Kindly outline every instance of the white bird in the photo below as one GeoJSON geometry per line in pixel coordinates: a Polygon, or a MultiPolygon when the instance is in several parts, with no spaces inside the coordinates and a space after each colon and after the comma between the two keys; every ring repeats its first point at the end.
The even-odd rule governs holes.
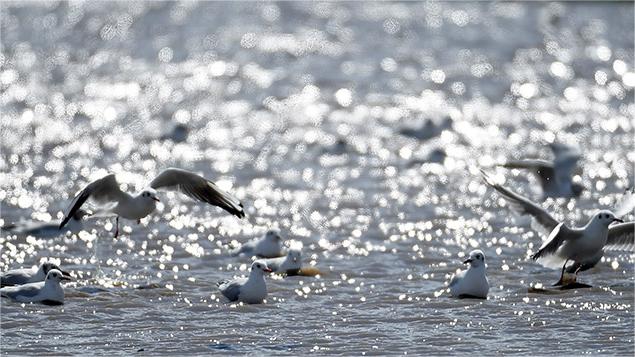
{"type": "Polygon", "coordinates": [[[63,233],[69,232],[76,233],[83,229],[83,224],[82,219],[89,213],[79,208],[64,227],[65,229],[61,231],[59,227],[59,223],[47,222],[21,221],[3,226],[1,230],[19,235],[32,236],[40,238],[49,238],[56,237],[63,233]]]}
{"type": "Polygon", "coordinates": [[[217,285],[222,294],[228,299],[233,302],[238,301],[250,304],[258,304],[263,302],[267,295],[267,289],[264,274],[266,272],[270,273],[271,271],[265,262],[260,260],[252,262],[250,274],[248,278],[244,278],[244,277],[231,280],[226,280],[220,281],[217,285]]]}
{"type": "Polygon", "coordinates": [[[0,288],[0,295],[18,302],[38,302],[49,305],[60,305],[64,303],[64,291],[61,285],[60,286],[61,281],[70,281],[71,277],[65,276],[61,271],[54,269],[48,272],[44,281],[37,282],[16,286],[11,286],[0,288]]]}
{"type": "Polygon", "coordinates": [[[160,202],[156,189],[178,190],[190,197],[219,207],[242,219],[245,215],[242,205],[238,199],[220,189],[212,182],[192,172],[175,168],[169,168],[164,170],[150,183],[150,187],[143,190],[138,194],[134,196],[120,190],[114,174],[110,174],[89,184],[75,196],[65,213],[65,217],[60,225],[60,229],[65,226],[78,209],[90,198],[99,203],[111,203],[97,212],[98,215],[116,215],[116,221],[115,238],[118,234],[118,223],[120,218],[139,221],[153,212],[156,207],[156,202],[160,202]]]}
{"type": "Polygon", "coordinates": [[[457,273],[451,280],[449,284],[450,293],[453,297],[462,298],[479,298],[486,299],[489,289],[489,283],[486,274],[485,258],[483,252],[480,250],[473,250],[468,257],[463,263],[469,265],[468,269],[457,273]]]}
{"type": "Polygon", "coordinates": [[[550,214],[537,204],[499,184],[495,183],[488,174],[482,171],[485,182],[500,193],[510,204],[512,208],[523,214],[529,214],[534,218],[534,222],[540,229],[550,233],[538,252],[532,255],[532,258],[544,266],[551,268],[562,268],[561,278],[555,285],[562,285],[564,272],[575,273],[589,269],[596,265],[601,259],[605,250],[632,250],[635,245],[635,222],[629,222],[625,223],[611,212],[606,210],[597,212],[584,227],[576,228],[570,228],[559,222],[550,214]],[[575,262],[567,268],[568,261],[575,262]],[[614,222],[622,222],[621,224],[610,225],[614,222]]]}
{"type": "Polygon", "coordinates": [[[18,269],[10,270],[1,274],[0,275],[0,287],[11,286],[44,281],[49,271],[54,270],[58,270],[66,277],[70,278],[70,274],[62,269],[56,264],[48,262],[42,262],[37,269],[18,269]]]}
{"type": "Polygon", "coordinates": [[[574,147],[559,143],[552,143],[550,146],[554,154],[554,160],[550,161],[538,159],[530,159],[514,161],[510,161],[500,166],[513,169],[529,169],[536,175],[539,180],[545,197],[578,197],[584,189],[584,186],[572,180],[577,167],[577,163],[581,157],[580,151],[574,147]]]}
{"type": "Polygon", "coordinates": [[[301,268],[301,253],[300,249],[294,248],[288,249],[287,256],[282,257],[266,259],[264,260],[268,267],[274,272],[281,273],[285,273],[288,275],[296,275],[301,268]]]}
{"type": "Polygon", "coordinates": [[[243,254],[244,255],[254,256],[266,258],[272,258],[279,257],[284,255],[284,246],[282,238],[279,231],[275,229],[270,229],[261,237],[249,241],[239,247],[230,253],[235,256],[243,254]]]}

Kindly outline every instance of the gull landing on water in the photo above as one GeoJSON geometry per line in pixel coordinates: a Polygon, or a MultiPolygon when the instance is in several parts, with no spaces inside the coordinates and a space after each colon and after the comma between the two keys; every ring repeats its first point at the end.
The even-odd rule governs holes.
{"type": "Polygon", "coordinates": [[[150,186],[134,196],[122,191],[119,186],[114,174],[110,174],[87,185],[71,202],[59,227],[61,229],[89,198],[99,203],[110,205],[98,211],[97,214],[116,215],[116,221],[115,237],[118,237],[118,222],[120,217],[126,219],[139,221],[153,212],[156,208],[156,202],[161,202],[157,196],[157,189],[166,189],[179,191],[192,198],[219,207],[241,219],[245,216],[243,206],[238,199],[220,189],[212,182],[192,172],[175,168],[168,168],[160,173],[150,184],[150,186]]]}
{"type": "Polygon", "coordinates": [[[554,269],[562,268],[561,278],[555,285],[563,285],[564,272],[577,274],[578,272],[588,270],[597,264],[603,256],[605,250],[617,250],[632,251],[635,246],[635,222],[624,223],[611,212],[605,210],[596,213],[585,226],[578,228],[570,228],[558,221],[549,213],[537,204],[499,184],[495,183],[487,173],[481,171],[485,182],[497,191],[509,202],[513,209],[522,214],[528,214],[532,216],[538,228],[550,233],[540,249],[530,257],[542,265],[554,269]],[[574,261],[571,265],[567,266],[569,261],[574,261]],[[611,224],[614,222],[622,222],[621,224],[611,224]]]}

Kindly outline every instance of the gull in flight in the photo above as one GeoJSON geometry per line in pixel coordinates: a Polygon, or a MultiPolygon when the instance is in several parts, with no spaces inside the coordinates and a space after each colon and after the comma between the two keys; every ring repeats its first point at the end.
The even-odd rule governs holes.
{"type": "Polygon", "coordinates": [[[60,305],[64,303],[64,291],[61,285],[61,281],[69,281],[73,279],[65,275],[60,271],[56,269],[53,269],[48,272],[44,281],[29,283],[23,285],[11,286],[0,288],[0,295],[18,302],[39,302],[48,305],[60,305]]]}
{"type": "Polygon", "coordinates": [[[578,197],[585,187],[579,183],[573,181],[573,177],[577,167],[577,163],[581,157],[580,151],[576,148],[563,144],[553,142],[550,146],[554,154],[554,160],[550,161],[539,159],[530,159],[511,161],[499,166],[512,169],[528,169],[539,178],[544,197],[578,197]]]}
{"type": "MultiPolygon", "coordinates": [[[[70,232],[77,233],[83,229],[83,224],[82,220],[88,213],[82,209],[78,209],[72,216],[68,223],[64,226],[65,230],[64,232],[60,232],[59,223],[49,222],[21,221],[3,226],[1,230],[19,235],[32,236],[42,238],[50,238],[58,236],[62,233],[70,232]]],[[[41,276],[43,281],[45,276],[41,276]]]]}
{"type": "Polygon", "coordinates": [[[485,256],[481,250],[473,250],[468,257],[463,263],[469,265],[468,269],[460,272],[453,277],[450,282],[449,285],[450,292],[453,297],[462,298],[477,298],[486,299],[489,289],[489,283],[486,275],[485,256]]]}
{"type": "Polygon", "coordinates": [[[224,280],[217,283],[218,288],[224,296],[232,302],[238,301],[250,304],[261,304],[267,295],[267,289],[264,277],[265,272],[270,273],[271,271],[265,262],[260,260],[257,260],[252,263],[249,277],[244,279],[244,277],[231,280],[224,280]]]}
{"type": "Polygon", "coordinates": [[[603,256],[605,250],[632,250],[635,245],[635,222],[629,222],[625,223],[610,211],[604,210],[595,213],[585,226],[576,228],[570,228],[558,221],[549,213],[537,204],[499,184],[495,183],[489,175],[482,170],[484,181],[501,194],[515,210],[522,214],[527,214],[532,216],[536,225],[543,230],[550,233],[538,251],[530,257],[542,265],[553,269],[562,268],[560,280],[554,286],[562,285],[565,271],[573,274],[590,269],[598,263],[603,256]],[[570,260],[574,263],[567,267],[570,260]],[[622,223],[612,225],[615,221],[622,223]]]}
{"type": "Polygon", "coordinates": [[[37,269],[14,269],[0,274],[0,287],[11,286],[44,281],[49,271],[54,270],[60,271],[62,275],[69,278],[71,277],[69,273],[63,270],[56,264],[49,262],[42,262],[37,269]]]}
{"type": "Polygon", "coordinates": [[[301,268],[301,250],[297,248],[290,248],[287,253],[285,257],[272,258],[264,260],[267,265],[273,272],[290,275],[297,275],[301,268]]]}
{"type": "Polygon", "coordinates": [[[243,219],[245,215],[241,202],[228,193],[223,191],[212,182],[192,172],[176,168],[168,168],[163,171],[151,182],[149,187],[134,195],[121,191],[114,174],[110,174],[89,184],[76,195],[66,210],[64,218],[59,227],[60,229],[65,226],[77,211],[89,198],[96,202],[108,205],[99,210],[98,215],[116,215],[115,237],[118,237],[118,228],[119,218],[139,221],[153,212],[156,207],[156,202],[161,202],[157,196],[157,189],[165,189],[179,191],[192,198],[221,208],[233,215],[243,219]]]}
{"type": "Polygon", "coordinates": [[[284,252],[283,241],[279,231],[276,229],[270,229],[265,234],[265,235],[259,238],[253,239],[230,252],[233,256],[242,255],[254,256],[266,258],[273,258],[283,256],[284,252]]]}

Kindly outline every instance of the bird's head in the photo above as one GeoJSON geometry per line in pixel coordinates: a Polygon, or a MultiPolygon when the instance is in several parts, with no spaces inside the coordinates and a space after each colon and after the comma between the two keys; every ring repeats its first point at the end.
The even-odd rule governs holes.
{"type": "Polygon", "coordinates": [[[276,229],[269,229],[265,234],[265,238],[268,242],[269,241],[276,243],[276,244],[281,242],[282,238],[279,231],[276,229]]]}
{"type": "Polygon", "coordinates": [[[265,273],[263,272],[271,273],[272,271],[263,260],[257,260],[253,262],[251,267],[251,271],[254,272],[265,273]]]}
{"type": "Polygon", "coordinates": [[[480,250],[473,250],[472,252],[471,250],[469,257],[462,263],[466,264],[470,264],[471,267],[479,267],[484,265],[485,263],[485,258],[483,252],[480,250]]]}
{"type": "Polygon", "coordinates": [[[623,220],[617,218],[613,212],[606,210],[601,210],[595,214],[592,220],[592,222],[602,225],[607,227],[614,222],[618,222],[623,223],[623,220]]]}
{"type": "Polygon", "coordinates": [[[63,270],[56,264],[49,262],[45,262],[41,264],[39,269],[43,272],[46,277],[50,271],[55,270],[59,271],[60,273],[66,277],[70,278],[71,276],[69,273],[63,270]]]}
{"type": "Polygon", "coordinates": [[[46,281],[54,281],[59,283],[62,281],[70,281],[72,280],[70,276],[64,275],[60,270],[56,269],[51,269],[46,276],[46,281]]]}
{"type": "Polygon", "coordinates": [[[150,202],[160,202],[159,198],[158,197],[157,191],[151,188],[146,188],[140,193],[140,197],[144,200],[146,200],[150,202]]]}
{"type": "Polygon", "coordinates": [[[300,250],[295,248],[291,248],[290,250],[289,248],[287,255],[287,259],[295,263],[300,263],[301,259],[301,252],[300,250]]]}

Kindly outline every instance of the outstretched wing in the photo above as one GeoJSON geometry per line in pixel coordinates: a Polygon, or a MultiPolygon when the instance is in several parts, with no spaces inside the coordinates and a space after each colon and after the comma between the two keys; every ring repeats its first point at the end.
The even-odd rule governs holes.
{"type": "Polygon", "coordinates": [[[239,200],[228,193],[223,191],[212,182],[192,172],[175,168],[168,168],[160,173],[151,183],[150,186],[155,189],[165,188],[167,189],[178,190],[192,198],[217,206],[242,219],[245,215],[242,204],[239,200]]]}
{"type": "Polygon", "coordinates": [[[547,232],[552,232],[559,222],[554,217],[541,207],[527,198],[520,195],[499,184],[495,183],[489,175],[485,171],[481,170],[483,178],[486,184],[498,191],[510,204],[512,208],[522,214],[527,214],[533,217],[536,223],[547,232]]]}
{"type": "Polygon", "coordinates": [[[549,162],[545,160],[537,159],[525,159],[527,160],[510,161],[505,163],[499,166],[511,169],[525,169],[530,170],[540,178],[540,182],[544,192],[555,178],[553,163],[549,162]]]}
{"type": "Polygon", "coordinates": [[[581,237],[582,233],[576,230],[572,230],[563,225],[565,223],[559,223],[553,230],[537,252],[530,256],[534,260],[538,260],[540,264],[551,268],[555,268],[562,265],[564,261],[564,259],[556,254],[559,248],[568,240],[575,240],[581,237]]]}
{"type": "Polygon", "coordinates": [[[626,223],[618,224],[610,226],[608,236],[607,242],[603,250],[632,250],[635,246],[635,222],[628,222],[626,223]]]}
{"type": "Polygon", "coordinates": [[[98,202],[104,203],[109,202],[119,202],[126,194],[120,190],[118,182],[117,182],[114,174],[109,174],[104,177],[93,182],[88,185],[74,197],[67,209],[59,228],[63,228],[72,217],[77,214],[81,206],[90,198],[98,202]]]}

